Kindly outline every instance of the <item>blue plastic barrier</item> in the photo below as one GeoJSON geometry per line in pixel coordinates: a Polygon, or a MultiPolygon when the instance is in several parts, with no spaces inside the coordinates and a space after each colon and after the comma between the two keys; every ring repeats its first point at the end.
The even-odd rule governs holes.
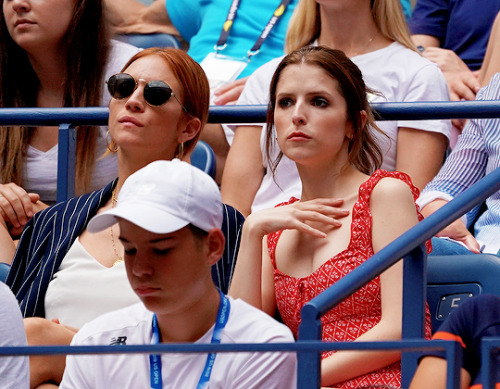
{"type": "MultiPolygon", "coordinates": [[[[298,378],[299,388],[319,388],[320,366],[320,351],[328,349],[384,349],[399,348],[403,350],[403,387],[407,387],[415,365],[414,351],[436,346],[425,342],[419,343],[416,339],[422,339],[425,301],[425,254],[421,245],[434,234],[500,189],[500,168],[487,176],[445,206],[404,234],[330,288],[304,306],[298,342],[288,345],[221,345],[212,349],[220,351],[236,350],[243,351],[268,349],[278,351],[297,351],[299,360],[298,378]],[[332,344],[320,342],[320,316],[400,259],[404,258],[403,342],[357,343],[338,343],[332,344]]],[[[74,125],[104,125],[107,121],[108,112],[106,108],[72,108],[50,109],[0,109],[0,125],[12,124],[23,125],[60,125],[59,143],[60,147],[58,177],[58,201],[73,195],[74,191],[71,186],[74,181],[74,125]]],[[[487,118],[500,117],[500,101],[486,102],[379,103],[372,105],[380,120],[454,118],[487,118]]],[[[209,121],[224,123],[260,123],[265,121],[265,106],[228,106],[224,107],[211,107],[209,121]]],[[[458,365],[460,349],[454,342],[444,342],[442,347],[453,347],[455,351],[447,350],[450,363],[448,367],[448,388],[453,388],[458,381],[458,365]]],[[[0,348],[0,355],[21,353],[28,354],[54,352],[64,353],[77,352],[76,348],[0,348]]],[[[155,347],[155,352],[208,352],[202,345],[158,345],[137,347],[155,347]]],[[[104,352],[117,351],[101,346],[100,350],[104,352]]],[[[150,348],[143,348],[141,352],[151,352],[150,348]]],[[[128,352],[123,346],[118,352],[128,352]]]]}

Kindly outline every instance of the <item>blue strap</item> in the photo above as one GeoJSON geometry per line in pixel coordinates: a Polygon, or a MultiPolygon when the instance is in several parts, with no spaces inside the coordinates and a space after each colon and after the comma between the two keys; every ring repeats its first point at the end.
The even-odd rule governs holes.
{"type": "MultiPolygon", "coordinates": [[[[221,342],[222,334],[228,320],[230,309],[230,303],[226,296],[220,291],[220,303],[211,342],[213,344],[218,344],[221,342]]],[[[162,389],[161,360],[161,354],[150,354],[150,377],[151,389],[162,389]]],[[[208,353],[206,363],[198,384],[196,389],[204,389],[208,386],[212,370],[216,357],[216,353],[208,353]]],[[[159,330],[156,315],[154,313],[152,323],[152,344],[158,344],[160,340],[159,330]]]]}

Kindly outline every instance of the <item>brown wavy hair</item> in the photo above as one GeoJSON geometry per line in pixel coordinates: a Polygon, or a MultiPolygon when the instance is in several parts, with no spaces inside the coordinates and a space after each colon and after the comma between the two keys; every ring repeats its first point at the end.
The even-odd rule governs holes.
{"type": "MultiPolygon", "coordinates": [[[[107,27],[108,23],[105,17],[103,0],[77,0],[69,27],[63,39],[66,52],[66,73],[63,87],[64,95],[63,107],[101,106],[104,74],[110,50],[110,38],[107,27]]],[[[0,9],[0,107],[36,107],[39,84],[39,80],[31,65],[26,52],[13,41],[7,29],[3,8],[3,0],[0,9]]],[[[0,128],[0,152],[1,178],[4,183],[13,182],[21,186],[23,185],[23,170],[29,142],[34,130],[34,127],[10,126],[0,128]]],[[[89,191],[96,158],[97,127],[79,126],[77,130],[76,175],[75,181],[77,194],[89,191]]]]}
{"type": "Polygon", "coordinates": [[[370,174],[375,170],[379,168],[382,162],[382,153],[374,137],[372,130],[382,132],[377,126],[367,98],[367,93],[377,94],[378,93],[366,87],[359,69],[342,51],[319,46],[317,47],[305,47],[292,52],[285,56],[276,69],[270,85],[270,100],[267,112],[266,151],[267,158],[274,173],[283,155],[281,151],[275,161],[271,161],[271,149],[273,142],[274,113],[276,105],[276,90],[282,72],[287,66],[297,64],[306,64],[322,68],[329,76],[338,81],[340,92],[347,104],[347,116],[354,129],[354,134],[348,146],[348,162],[365,174],[370,174]],[[362,116],[361,111],[366,111],[366,122],[362,116]]]}

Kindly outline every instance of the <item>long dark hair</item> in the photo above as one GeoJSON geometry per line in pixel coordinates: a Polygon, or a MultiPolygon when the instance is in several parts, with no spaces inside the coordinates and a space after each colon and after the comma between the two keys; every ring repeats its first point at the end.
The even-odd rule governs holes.
{"type": "Polygon", "coordinates": [[[296,50],[285,56],[276,69],[270,85],[270,100],[267,113],[266,154],[272,170],[274,172],[282,156],[281,151],[276,161],[271,161],[271,154],[274,120],[274,112],[276,104],[276,89],[282,72],[287,66],[295,64],[306,64],[320,67],[333,78],[338,81],[340,92],[346,101],[348,119],[352,124],[354,131],[354,135],[348,146],[348,162],[365,174],[370,174],[382,164],[382,154],[370,127],[377,131],[382,131],[376,126],[373,114],[367,99],[367,93],[377,93],[365,86],[360,69],[341,51],[320,46],[318,47],[307,47],[296,50]],[[366,113],[366,120],[363,125],[363,119],[361,113],[364,109],[366,113]]]}
{"type": "MultiPolygon", "coordinates": [[[[63,41],[66,52],[66,73],[64,85],[63,107],[97,106],[101,104],[104,73],[110,50],[110,38],[104,11],[103,0],[78,0],[75,6],[72,19],[63,41]]],[[[3,0],[0,9],[0,107],[36,107],[39,84],[39,80],[30,63],[26,51],[15,43],[8,32],[3,11],[3,0]]],[[[29,143],[33,128],[25,127],[1,127],[0,132],[0,164],[2,171],[2,183],[13,182],[19,185],[23,184],[23,168],[29,143]]],[[[99,130],[95,127],[79,127],[77,133],[76,189],[79,194],[89,190],[96,156],[96,143],[99,130]]]]}

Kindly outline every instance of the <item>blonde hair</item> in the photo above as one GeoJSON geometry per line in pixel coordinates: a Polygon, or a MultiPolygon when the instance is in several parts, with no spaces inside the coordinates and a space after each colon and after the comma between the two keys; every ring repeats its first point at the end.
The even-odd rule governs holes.
{"type": "MultiPolygon", "coordinates": [[[[310,44],[319,37],[321,29],[321,24],[319,6],[315,0],[300,0],[290,20],[285,43],[285,51],[288,53],[310,44]]],[[[384,37],[390,40],[395,41],[410,49],[418,52],[410,37],[410,33],[404,16],[401,4],[399,0],[371,0],[371,11],[374,22],[384,37]]]]}

